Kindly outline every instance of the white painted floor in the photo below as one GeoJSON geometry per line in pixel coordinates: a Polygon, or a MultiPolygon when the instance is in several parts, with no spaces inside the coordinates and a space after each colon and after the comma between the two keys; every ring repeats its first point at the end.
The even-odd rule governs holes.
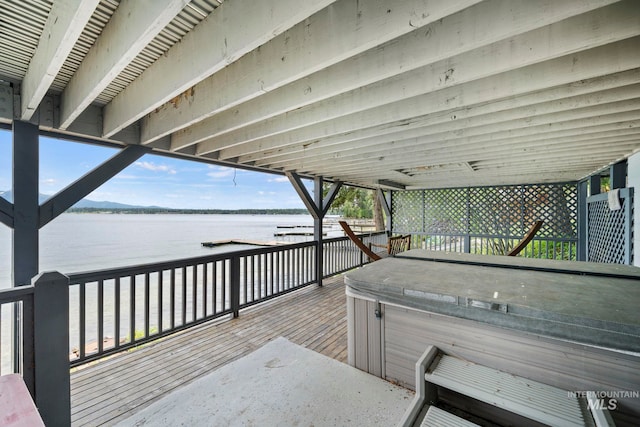
{"type": "Polygon", "coordinates": [[[256,351],[221,368],[166,396],[118,425],[125,426],[349,426],[393,426],[399,421],[413,398],[414,393],[315,352],[294,344],[283,338],[277,338],[256,351]]]}

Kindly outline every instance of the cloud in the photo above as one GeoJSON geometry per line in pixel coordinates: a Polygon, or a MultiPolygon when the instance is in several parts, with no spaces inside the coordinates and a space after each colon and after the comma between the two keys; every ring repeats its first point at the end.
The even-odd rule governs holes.
{"type": "Polygon", "coordinates": [[[152,162],[144,161],[135,162],[135,165],[143,169],[155,172],[165,172],[171,175],[177,174],[176,170],[167,165],[161,164],[157,164],[152,162]]]}
{"type": "Polygon", "coordinates": [[[141,177],[137,175],[121,173],[118,173],[114,178],[126,180],[134,180],[141,179],[141,177]]]}
{"type": "Polygon", "coordinates": [[[54,185],[57,183],[57,180],[53,178],[47,178],[49,179],[45,179],[41,180],[41,184],[49,186],[54,185]]]}
{"type": "Polygon", "coordinates": [[[284,176],[280,176],[280,177],[273,178],[268,180],[268,182],[289,182],[289,181],[288,177],[284,176]]]}
{"type": "Polygon", "coordinates": [[[214,167],[210,167],[211,171],[207,173],[207,176],[214,179],[219,179],[231,177],[234,175],[235,170],[231,168],[220,166],[212,166],[214,167]]]}

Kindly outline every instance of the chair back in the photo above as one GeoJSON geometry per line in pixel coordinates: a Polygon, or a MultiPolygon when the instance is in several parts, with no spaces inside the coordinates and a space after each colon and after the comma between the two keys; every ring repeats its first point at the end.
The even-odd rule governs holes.
{"type": "Polygon", "coordinates": [[[401,236],[397,236],[389,237],[388,244],[388,254],[392,256],[398,253],[406,251],[410,249],[411,241],[411,235],[403,235],[401,236]]]}

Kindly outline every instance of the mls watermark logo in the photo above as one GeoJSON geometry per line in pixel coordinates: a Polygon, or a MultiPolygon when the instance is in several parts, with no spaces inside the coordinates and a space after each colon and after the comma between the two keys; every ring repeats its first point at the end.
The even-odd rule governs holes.
{"type": "Polygon", "coordinates": [[[600,398],[591,398],[587,400],[587,404],[590,411],[600,411],[605,410],[613,411],[617,409],[618,405],[617,399],[611,398],[612,399],[600,398]]]}
{"type": "Polygon", "coordinates": [[[618,408],[618,399],[627,398],[640,398],[640,391],[626,391],[621,390],[617,391],[568,391],[568,397],[573,398],[582,398],[586,399],[589,410],[594,411],[600,411],[604,410],[613,411],[618,408]]]}

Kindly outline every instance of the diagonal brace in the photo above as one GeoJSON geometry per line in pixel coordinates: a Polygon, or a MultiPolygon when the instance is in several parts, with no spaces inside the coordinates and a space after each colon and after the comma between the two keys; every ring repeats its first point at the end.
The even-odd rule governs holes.
{"type": "Polygon", "coordinates": [[[327,195],[323,198],[321,208],[311,196],[302,182],[301,178],[296,174],[292,172],[286,172],[286,176],[288,177],[294,188],[313,217],[317,219],[325,217],[332,203],[337,195],[339,190],[342,186],[342,182],[337,181],[332,184],[327,195]]]}
{"type": "Polygon", "coordinates": [[[386,198],[385,193],[382,189],[378,188],[376,191],[376,195],[378,198],[387,218],[391,216],[391,212],[387,197],[386,198]]]}
{"type": "Polygon", "coordinates": [[[300,176],[295,173],[291,172],[286,172],[286,175],[290,181],[296,191],[310,213],[315,219],[322,219],[322,212],[313,199],[302,182],[300,176]]]}
{"type": "Polygon", "coordinates": [[[117,174],[142,156],[151,150],[142,146],[132,145],[126,147],[120,152],[99,166],[65,188],[41,205],[39,211],[39,225],[41,228],[55,218],[117,174]]]}
{"type": "Polygon", "coordinates": [[[0,222],[13,229],[14,219],[14,208],[13,204],[8,201],[4,198],[0,196],[0,222]]]}
{"type": "Polygon", "coordinates": [[[331,186],[327,194],[324,198],[322,204],[323,204],[322,209],[322,217],[325,217],[333,202],[339,191],[342,186],[342,182],[336,180],[331,186]]]}

